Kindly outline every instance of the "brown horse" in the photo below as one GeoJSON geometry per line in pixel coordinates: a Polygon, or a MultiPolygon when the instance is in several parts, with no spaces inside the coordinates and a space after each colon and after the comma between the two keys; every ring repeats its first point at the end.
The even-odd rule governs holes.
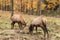
{"type": "Polygon", "coordinates": [[[32,33],[35,26],[36,28],[36,33],[37,31],[37,27],[41,27],[43,29],[44,33],[44,40],[45,40],[46,36],[49,37],[48,30],[46,26],[46,21],[47,21],[45,17],[41,16],[38,17],[31,20],[31,23],[29,27],[29,32],[32,33]]]}
{"type": "Polygon", "coordinates": [[[21,14],[23,12],[19,12],[18,11],[14,12],[13,16],[11,18],[12,23],[11,24],[11,29],[15,28],[14,27],[14,24],[17,23],[18,23],[20,29],[22,29],[22,26],[26,26],[26,21],[25,23],[24,19],[21,14]]]}

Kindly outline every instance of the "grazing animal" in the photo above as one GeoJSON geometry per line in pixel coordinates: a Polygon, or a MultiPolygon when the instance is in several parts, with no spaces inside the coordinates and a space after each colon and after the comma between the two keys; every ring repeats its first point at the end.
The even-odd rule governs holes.
{"type": "Polygon", "coordinates": [[[46,20],[47,22],[46,18],[42,17],[44,16],[40,16],[31,20],[31,23],[29,27],[29,32],[32,34],[34,27],[36,27],[36,34],[37,32],[37,27],[41,27],[43,29],[44,33],[44,38],[46,38],[46,36],[49,37],[48,30],[46,26],[46,20]]]}
{"type": "Polygon", "coordinates": [[[21,14],[23,12],[19,12],[17,11],[15,12],[14,13],[12,17],[11,15],[11,21],[12,21],[11,25],[11,29],[15,28],[14,27],[14,24],[17,23],[18,23],[20,29],[22,29],[22,26],[26,26],[26,21],[25,23],[24,19],[21,14]]]}

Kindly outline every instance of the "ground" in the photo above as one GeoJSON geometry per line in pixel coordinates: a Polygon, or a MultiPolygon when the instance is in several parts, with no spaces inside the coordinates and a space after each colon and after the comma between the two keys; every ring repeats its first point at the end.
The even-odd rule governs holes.
{"type": "MultiPolygon", "coordinates": [[[[11,16],[11,12],[7,11],[1,11],[0,9],[0,40],[43,40],[43,32],[41,28],[38,28],[38,33],[36,34],[34,29],[33,34],[34,35],[30,35],[28,31],[29,26],[30,22],[31,19],[37,17],[37,16],[32,15],[22,14],[27,24],[27,26],[23,29],[23,33],[21,33],[17,24],[16,23],[14,29],[10,29],[11,27],[11,22],[10,18],[11,16]]],[[[52,17],[47,17],[49,16],[45,17],[48,19],[47,22],[47,27],[49,31],[49,39],[52,40],[60,40],[60,18],[52,17]]]]}

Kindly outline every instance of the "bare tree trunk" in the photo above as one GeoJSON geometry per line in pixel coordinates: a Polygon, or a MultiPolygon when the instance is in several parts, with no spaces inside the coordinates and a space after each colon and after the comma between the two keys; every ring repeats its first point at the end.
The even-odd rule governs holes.
{"type": "Polygon", "coordinates": [[[33,0],[31,0],[31,13],[33,16],[33,0]]]}
{"type": "Polygon", "coordinates": [[[25,0],[24,0],[23,5],[23,12],[25,12],[25,0]]]}
{"type": "Polygon", "coordinates": [[[13,9],[14,0],[11,0],[11,12],[12,12],[11,16],[13,16],[14,8],[13,9]]]}
{"type": "Polygon", "coordinates": [[[0,11],[1,9],[1,5],[2,3],[0,1],[0,11]]]}
{"type": "Polygon", "coordinates": [[[20,0],[20,12],[22,12],[22,0],[20,0]]]}
{"type": "Polygon", "coordinates": [[[37,5],[37,11],[36,15],[40,15],[41,13],[41,0],[38,0],[37,5]]]}
{"type": "Polygon", "coordinates": [[[60,0],[58,0],[59,2],[59,12],[60,10],[60,0]]]}
{"type": "Polygon", "coordinates": [[[25,1],[25,7],[24,11],[26,14],[26,0],[25,1]]]}
{"type": "Polygon", "coordinates": [[[4,6],[3,10],[5,11],[4,13],[6,13],[6,5],[6,0],[4,0],[5,5],[4,6]]]}
{"type": "Polygon", "coordinates": [[[40,10],[39,14],[41,15],[41,9],[42,11],[41,7],[42,8],[41,4],[42,6],[42,2],[43,1],[39,0],[40,6],[40,10]]]}
{"type": "Polygon", "coordinates": [[[27,8],[28,0],[25,0],[25,13],[27,13],[27,8]]]}

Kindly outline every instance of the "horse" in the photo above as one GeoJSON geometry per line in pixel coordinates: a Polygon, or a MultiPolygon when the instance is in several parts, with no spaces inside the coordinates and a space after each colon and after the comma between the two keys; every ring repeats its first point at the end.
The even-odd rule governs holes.
{"type": "Polygon", "coordinates": [[[44,40],[45,40],[46,36],[49,37],[48,29],[47,29],[46,25],[47,19],[43,16],[38,16],[40,17],[33,18],[31,21],[29,28],[29,33],[32,34],[33,32],[34,27],[36,27],[36,34],[37,32],[37,27],[41,27],[44,32],[44,40]]]}
{"type": "Polygon", "coordinates": [[[11,21],[12,21],[11,25],[11,29],[15,28],[14,27],[14,24],[17,23],[18,23],[20,29],[22,29],[22,26],[24,26],[23,29],[26,25],[26,23],[23,16],[22,17],[22,12],[15,11],[13,15],[11,17],[11,21]]]}

